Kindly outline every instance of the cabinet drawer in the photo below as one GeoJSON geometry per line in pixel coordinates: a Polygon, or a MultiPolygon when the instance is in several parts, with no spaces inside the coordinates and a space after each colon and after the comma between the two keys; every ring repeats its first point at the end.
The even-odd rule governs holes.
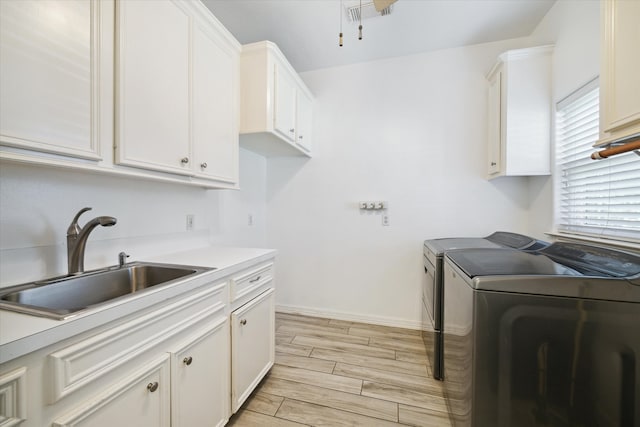
{"type": "Polygon", "coordinates": [[[269,281],[273,279],[273,263],[269,263],[240,273],[239,275],[233,277],[230,282],[231,301],[234,301],[256,289],[269,281]]]}
{"type": "Polygon", "coordinates": [[[186,333],[203,324],[219,317],[224,312],[227,296],[225,284],[208,287],[183,298],[176,302],[160,308],[81,341],[72,344],[48,355],[49,376],[51,384],[50,404],[54,402],[112,371],[138,356],[143,355],[161,343],[179,335],[186,333]]]}

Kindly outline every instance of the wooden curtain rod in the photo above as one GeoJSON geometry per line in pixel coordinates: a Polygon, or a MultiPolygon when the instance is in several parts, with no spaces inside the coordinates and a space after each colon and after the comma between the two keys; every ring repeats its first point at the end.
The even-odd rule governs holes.
{"type": "Polygon", "coordinates": [[[607,158],[610,156],[627,152],[631,151],[640,150],[640,140],[635,140],[637,141],[627,143],[617,146],[605,149],[591,154],[591,159],[598,160],[607,158]]]}

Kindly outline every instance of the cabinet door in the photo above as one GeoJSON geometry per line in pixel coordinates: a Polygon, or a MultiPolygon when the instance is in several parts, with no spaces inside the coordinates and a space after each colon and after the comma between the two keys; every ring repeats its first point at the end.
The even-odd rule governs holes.
{"type": "Polygon", "coordinates": [[[275,88],[274,111],[274,125],[275,131],[282,135],[287,141],[294,142],[295,136],[296,92],[296,85],[292,78],[282,66],[275,65],[275,88]]]}
{"type": "Polygon", "coordinates": [[[301,91],[297,91],[297,114],[296,127],[297,125],[296,134],[296,143],[299,147],[308,152],[311,152],[312,148],[312,101],[301,91]]]}
{"type": "Polygon", "coordinates": [[[180,3],[169,0],[129,0],[116,2],[116,50],[116,94],[116,128],[116,161],[120,164],[181,174],[191,174],[190,156],[189,111],[189,54],[190,18],[180,3]]]}
{"type": "Polygon", "coordinates": [[[274,290],[270,289],[235,311],[231,314],[232,344],[232,411],[236,412],[274,363],[275,351],[275,329],[274,290]]]}
{"type": "Polygon", "coordinates": [[[172,427],[182,426],[186,427],[197,426],[223,426],[229,418],[230,370],[229,319],[225,316],[215,323],[191,337],[172,354],[172,427]]]}
{"type": "Polygon", "coordinates": [[[502,131],[501,98],[501,93],[502,71],[498,69],[489,81],[488,108],[488,175],[494,175],[499,174],[501,170],[502,131]]]}
{"type": "Polygon", "coordinates": [[[193,99],[194,115],[193,120],[194,156],[195,162],[193,166],[197,176],[235,184],[238,179],[238,68],[239,54],[216,38],[216,34],[212,30],[208,30],[203,22],[194,25],[193,44],[193,99]]]}
{"type": "Polygon", "coordinates": [[[76,426],[99,427],[128,426],[149,426],[168,427],[170,423],[170,368],[168,355],[163,355],[120,381],[100,395],[87,398],[86,403],[68,414],[59,418],[53,422],[53,427],[69,427],[76,426]]]}
{"type": "Polygon", "coordinates": [[[73,0],[25,1],[0,1],[0,134],[0,144],[96,160],[100,159],[98,126],[99,108],[99,24],[101,4],[96,1],[73,0]]]}
{"type": "Polygon", "coordinates": [[[627,0],[607,0],[602,3],[603,24],[602,28],[602,43],[603,47],[601,71],[602,80],[601,91],[601,121],[600,126],[602,138],[620,139],[640,131],[640,79],[639,75],[640,61],[639,49],[640,43],[640,2],[627,0]]]}

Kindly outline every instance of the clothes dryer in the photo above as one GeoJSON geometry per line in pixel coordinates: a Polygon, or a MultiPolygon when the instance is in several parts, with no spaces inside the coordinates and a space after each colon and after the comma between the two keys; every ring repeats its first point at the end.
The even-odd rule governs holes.
{"type": "Polygon", "coordinates": [[[640,426],[640,283],[640,255],[585,245],[556,243],[542,250],[530,253],[505,249],[473,249],[450,252],[445,255],[444,270],[444,390],[453,426],[640,426]]]}

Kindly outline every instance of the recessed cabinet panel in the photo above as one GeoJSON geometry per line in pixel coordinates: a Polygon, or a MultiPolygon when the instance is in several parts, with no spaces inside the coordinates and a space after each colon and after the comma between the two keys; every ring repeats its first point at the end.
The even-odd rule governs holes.
{"type": "Polygon", "coordinates": [[[274,363],[275,355],[275,327],[274,290],[270,289],[232,313],[231,317],[232,343],[232,412],[236,412],[274,363]]]}
{"type": "Polygon", "coordinates": [[[117,130],[116,134],[117,162],[121,164],[181,174],[191,174],[189,122],[189,80],[190,18],[179,2],[168,0],[155,0],[152,5],[146,0],[127,0],[116,3],[117,65],[116,90],[117,130]]]}
{"type": "Polygon", "coordinates": [[[488,171],[489,175],[493,175],[499,173],[501,168],[501,145],[502,141],[501,134],[501,92],[502,71],[498,69],[489,81],[488,110],[488,171]]]}
{"type": "Polygon", "coordinates": [[[640,43],[640,2],[627,0],[606,0],[602,3],[602,22],[601,29],[602,49],[600,107],[601,118],[600,125],[600,142],[609,142],[628,137],[640,132],[640,79],[639,75],[640,61],[639,49],[640,43]]]}
{"type": "Polygon", "coordinates": [[[99,113],[99,28],[101,5],[96,1],[73,0],[29,1],[4,1],[0,2],[0,133],[0,144],[96,160],[100,160],[98,127],[99,113]]]}
{"type": "Polygon", "coordinates": [[[83,427],[146,426],[168,427],[170,423],[170,376],[169,355],[163,355],[109,388],[102,394],[86,400],[86,404],[79,407],[68,414],[58,419],[53,423],[53,427],[83,427]]]}
{"type": "Polygon", "coordinates": [[[297,114],[296,143],[299,147],[308,152],[312,152],[312,132],[313,102],[303,91],[297,91],[297,114]]]}
{"type": "Polygon", "coordinates": [[[295,141],[296,123],[295,119],[296,109],[296,92],[295,83],[283,67],[275,65],[275,90],[274,113],[274,124],[275,130],[281,134],[286,140],[295,141]]]}
{"type": "Polygon", "coordinates": [[[201,25],[195,25],[193,37],[193,96],[194,114],[193,123],[194,163],[193,167],[196,175],[236,184],[238,177],[238,53],[222,46],[220,41],[216,40],[215,35],[208,31],[201,25]]]}

